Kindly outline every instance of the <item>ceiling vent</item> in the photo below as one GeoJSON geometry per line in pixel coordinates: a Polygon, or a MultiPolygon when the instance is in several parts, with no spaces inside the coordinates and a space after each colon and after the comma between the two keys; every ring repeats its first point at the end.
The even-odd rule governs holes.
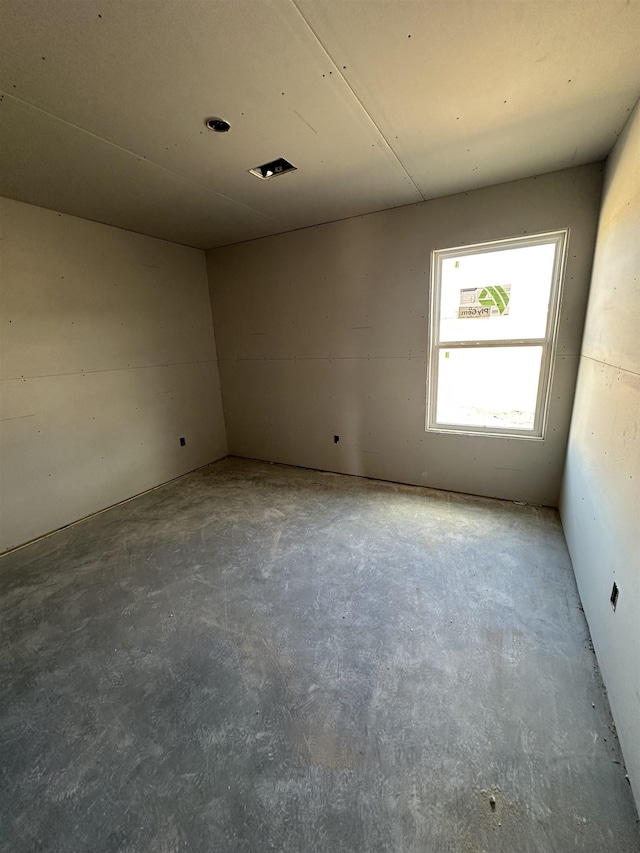
{"type": "Polygon", "coordinates": [[[249,172],[262,180],[267,180],[273,177],[284,174],[288,172],[296,170],[296,167],[282,157],[249,170],[249,172]]]}
{"type": "Polygon", "coordinates": [[[220,133],[228,132],[230,128],[230,124],[226,120],[216,117],[212,117],[205,119],[206,128],[212,131],[220,133]]]}

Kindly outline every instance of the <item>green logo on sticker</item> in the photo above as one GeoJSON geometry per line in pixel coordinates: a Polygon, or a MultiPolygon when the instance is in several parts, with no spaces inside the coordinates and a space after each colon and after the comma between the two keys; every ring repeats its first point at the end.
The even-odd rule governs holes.
{"type": "Polygon", "coordinates": [[[479,296],[479,300],[480,304],[486,307],[497,307],[500,315],[504,313],[509,303],[509,296],[502,286],[490,286],[486,288],[483,288],[479,296]]]}

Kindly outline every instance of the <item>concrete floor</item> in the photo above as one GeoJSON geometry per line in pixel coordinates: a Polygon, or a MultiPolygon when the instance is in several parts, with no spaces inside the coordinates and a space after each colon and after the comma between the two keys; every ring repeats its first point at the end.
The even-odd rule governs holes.
{"type": "Polygon", "coordinates": [[[560,853],[636,853],[640,847],[636,813],[556,511],[234,459],[230,458],[9,555],[0,561],[0,851],[33,851],[143,851],[223,853],[560,853]]]}

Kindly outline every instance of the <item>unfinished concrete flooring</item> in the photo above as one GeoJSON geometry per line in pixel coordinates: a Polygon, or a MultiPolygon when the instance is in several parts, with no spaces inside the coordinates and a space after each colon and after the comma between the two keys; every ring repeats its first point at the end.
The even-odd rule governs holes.
{"type": "Polygon", "coordinates": [[[556,511],[245,461],[228,459],[5,557],[0,563],[0,814],[1,853],[32,851],[215,851],[221,853],[570,853],[638,853],[637,818],[556,511]]]}

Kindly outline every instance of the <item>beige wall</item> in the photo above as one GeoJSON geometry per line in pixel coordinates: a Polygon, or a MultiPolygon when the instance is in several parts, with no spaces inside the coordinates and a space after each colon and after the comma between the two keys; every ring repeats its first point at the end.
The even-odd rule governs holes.
{"type": "Polygon", "coordinates": [[[15,546],[225,455],[226,441],[203,252],[18,202],[1,199],[0,290],[0,550],[15,546]],[[186,437],[186,447],[179,445],[179,436],[186,437]]]}
{"type": "Polygon", "coordinates": [[[583,604],[608,694],[636,800],[640,804],[640,303],[640,105],[636,107],[607,164],[586,326],[562,494],[561,515],[583,604]],[[609,600],[614,580],[620,589],[616,612],[611,608],[609,600]]]}
{"type": "Polygon", "coordinates": [[[583,326],[602,178],[600,165],[595,164],[210,251],[207,256],[229,448],[232,454],[408,483],[557,506],[583,326]],[[424,431],[429,254],[435,249],[567,227],[571,232],[547,440],[542,441],[435,434],[424,431]]]}

